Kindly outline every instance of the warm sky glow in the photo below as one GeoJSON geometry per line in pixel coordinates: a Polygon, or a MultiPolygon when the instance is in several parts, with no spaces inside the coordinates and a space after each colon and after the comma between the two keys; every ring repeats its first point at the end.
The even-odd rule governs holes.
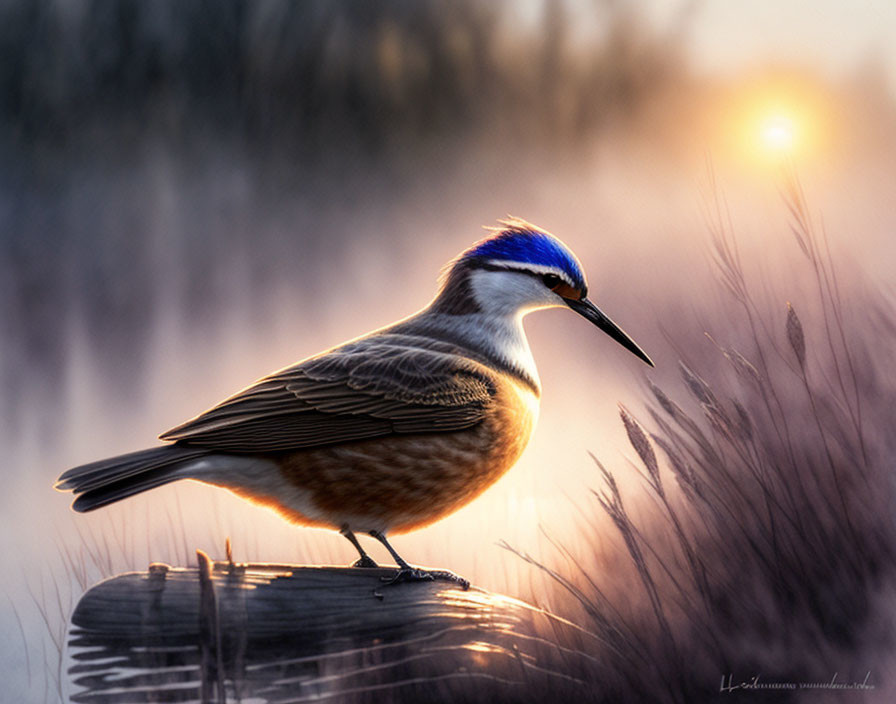
{"type": "MultiPolygon", "coordinates": [[[[848,3],[838,0],[756,0],[752,2],[732,2],[728,0],[705,0],[694,4],[688,27],[689,49],[699,70],[731,75],[748,70],[765,61],[814,67],[829,77],[841,77],[864,66],[877,65],[885,72],[891,90],[896,94],[896,3],[879,0],[853,0],[848,3]]],[[[668,26],[686,4],[676,0],[644,0],[640,5],[657,26],[668,26]]]]}

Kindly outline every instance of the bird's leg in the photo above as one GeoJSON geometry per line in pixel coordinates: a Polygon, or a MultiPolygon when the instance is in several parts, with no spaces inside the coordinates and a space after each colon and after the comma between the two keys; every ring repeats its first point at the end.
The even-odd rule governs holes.
{"type": "Polygon", "coordinates": [[[389,543],[383,533],[374,530],[368,533],[385,546],[399,567],[397,574],[392,578],[387,580],[386,586],[397,584],[402,582],[442,580],[456,583],[465,590],[469,588],[470,584],[467,580],[449,571],[441,570],[424,570],[412,567],[401,557],[389,543]]]}
{"type": "Polygon", "coordinates": [[[360,554],[360,558],[350,566],[358,568],[378,568],[379,566],[366,552],[359,543],[356,537],[347,524],[344,524],[340,530],[340,534],[350,541],[351,543],[360,554]]]}

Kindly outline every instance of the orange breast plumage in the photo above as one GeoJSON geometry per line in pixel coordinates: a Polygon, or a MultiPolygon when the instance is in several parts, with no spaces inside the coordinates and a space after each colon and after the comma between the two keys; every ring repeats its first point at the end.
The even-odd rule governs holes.
{"type": "Polygon", "coordinates": [[[509,378],[497,377],[495,395],[482,421],[473,427],[456,432],[398,435],[291,452],[276,458],[283,481],[290,488],[246,496],[270,506],[295,523],[336,527],[347,525],[358,531],[376,530],[402,533],[430,524],[451,513],[481,494],[515,463],[527,445],[537,418],[538,399],[530,389],[509,378]]]}

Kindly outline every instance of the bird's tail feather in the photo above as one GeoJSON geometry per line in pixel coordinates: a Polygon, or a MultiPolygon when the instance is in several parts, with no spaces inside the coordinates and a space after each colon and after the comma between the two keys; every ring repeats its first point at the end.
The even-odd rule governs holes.
{"type": "Polygon", "coordinates": [[[173,445],[169,445],[118,456],[73,468],[61,475],[56,485],[56,489],[73,491],[77,497],[73,504],[75,510],[81,512],[90,511],[142,492],[185,477],[179,470],[188,464],[208,454],[207,450],[173,445]]]}

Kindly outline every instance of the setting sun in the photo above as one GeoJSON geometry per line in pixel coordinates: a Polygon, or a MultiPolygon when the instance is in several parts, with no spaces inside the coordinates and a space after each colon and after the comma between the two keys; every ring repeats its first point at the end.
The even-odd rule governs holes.
{"type": "Polygon", "coordinates": [[[836,123],[836,106],[825,86],[804,75],[765,72],[754,76],[733,87],[711,115],[715,131],[712,137],[714,154],[721,160],[727,158],[747,170],[758,169],[763,173],[769,168],[778,168],[784,160],[795,160],[804,166],[810,163],[816,168],[823,168],[832,161],[836,123]]]}
{"type": "Polygon", "coordinates": [[[759,135],[762,145],[768,150],[779,155],[789,154],[795,147],[797,139],[796,127],[793,120],[789,116],[781,114],[773,114],[764,118],[760,124],[759,135]]]}

